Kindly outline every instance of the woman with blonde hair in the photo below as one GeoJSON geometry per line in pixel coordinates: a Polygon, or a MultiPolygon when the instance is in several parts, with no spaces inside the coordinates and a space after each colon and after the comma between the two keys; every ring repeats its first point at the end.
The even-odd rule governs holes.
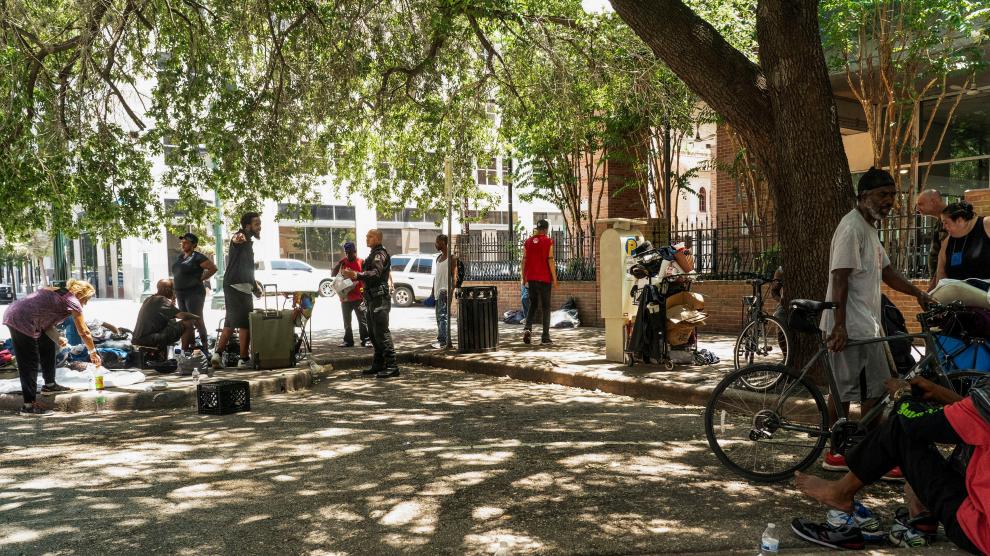
{"type": "Polygon", "coordinates": [[[96,350],[91,333],[85,322],[82,312],[84,306],[95,293],[93,286],[86,281],[71,279],[62,287],[50,287],[41,289],[11,304],[5,312],[3,322],[10,331],[20,377],[24,404],[20,412],[27,414],[43,414],[48,411],[37,403],[37,374],[40,366],[45,382],[41,390],[42,394],[51,394],[69,390],[55,383],[55,369],[56,357],[59,347],[59,336],[55,326],[71,315],[78,332],[89,351],[91,361],[98,366],[102,362],[96,350]]]}

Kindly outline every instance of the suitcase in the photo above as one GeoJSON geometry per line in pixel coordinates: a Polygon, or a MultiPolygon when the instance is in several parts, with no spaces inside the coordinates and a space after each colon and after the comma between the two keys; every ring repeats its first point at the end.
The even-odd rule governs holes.
{"type": "Polygon", "coordinates": [[[272,369],[292,367],[296,365],[295,356],[295,351],[293,311],[289,309],[268,309],[268,287],[274,287],[276,299],[278,295],[277,285],[267,283],[263,288],[264,309],[256,309],[249,315],[250,346],[254,367],[258,369],[272,369]]]}

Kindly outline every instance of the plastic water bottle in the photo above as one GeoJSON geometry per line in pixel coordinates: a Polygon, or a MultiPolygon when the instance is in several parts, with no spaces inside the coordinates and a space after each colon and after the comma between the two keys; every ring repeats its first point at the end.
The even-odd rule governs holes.
{"type": "Polygon", "coordinates": [[[775,554],[779,552],[779,542],[774,523],[768,523],[767,527],[763,533],[761,543],[761,554],[775,554]]]}
{"type": "Polygon", "coordinates": [[[200,377],[201,379],[199,368],[194,368],[191,374],[191,376],[194,386],[198,386],[200,383],[200,377]]]}
{"type": "Polygon", "coordinates": [[[100,413],[104,411],[106,404],[106,397],[100,393],[95,399],[95,408],[97,413],[100,413]]]}

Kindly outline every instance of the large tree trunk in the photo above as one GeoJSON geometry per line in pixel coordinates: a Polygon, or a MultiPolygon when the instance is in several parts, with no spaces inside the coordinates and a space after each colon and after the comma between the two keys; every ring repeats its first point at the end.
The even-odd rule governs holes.
{"type": "MultiPolygon", "coordinates": [[[[840,137],[836,112],[819,35],[817,2],[808,0],[760,0],[757,11],[757,31],[759,46],[759,65],[753,63],[727,43],[715,29],[678,0],[610,0],[617,13],[688,86],[738,132],[768,178],[775,211],[789,298],[824,299],[827,281],[830,238],[838,221],[853,205],[849,168],[840,137]]],[[[798,347],[795,362],[802,365],[816,345],[804,340],[798,347]]]]}

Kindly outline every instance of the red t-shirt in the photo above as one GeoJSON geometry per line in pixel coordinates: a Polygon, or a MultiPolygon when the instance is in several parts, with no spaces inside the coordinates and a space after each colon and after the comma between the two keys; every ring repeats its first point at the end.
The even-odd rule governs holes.
{"type": "Polygon", "coordinates": [[[990,425],[982,417],[974,405],[972,399],[968,398],[945,407],[944,414],[955,431],[966,444],[973,446],[974,450],[966,470],[966,487],[968,495],[957,510],[956,517],[962,529],[973,544],[986,554],[990,554],[990,425]]]}
{"type": "MultiPolygon", "coordinates": [[[[357,257],[353,262],[344,257],[340,262],[341,269],[346,268],[352,269],[356,272],[361,272],[363,269],[363,259],[357,257]]],[[[346,301],[361,301],[363,297],[364,283],[356,280],[357,286],[348,293],[346,301]]],[[[343,298],[341,301],[345,301],[343,298]]]]}
{"type": "Polygon", "coordinates": [[[552,283],[552,278],[549,261],[550,250],[554,242],[549,236],[543,235],[534,235],[527,240],[524,244],[525,260],[525,271],[524,280],[527,282],[531,281],[548,283],[552,283]]]}

